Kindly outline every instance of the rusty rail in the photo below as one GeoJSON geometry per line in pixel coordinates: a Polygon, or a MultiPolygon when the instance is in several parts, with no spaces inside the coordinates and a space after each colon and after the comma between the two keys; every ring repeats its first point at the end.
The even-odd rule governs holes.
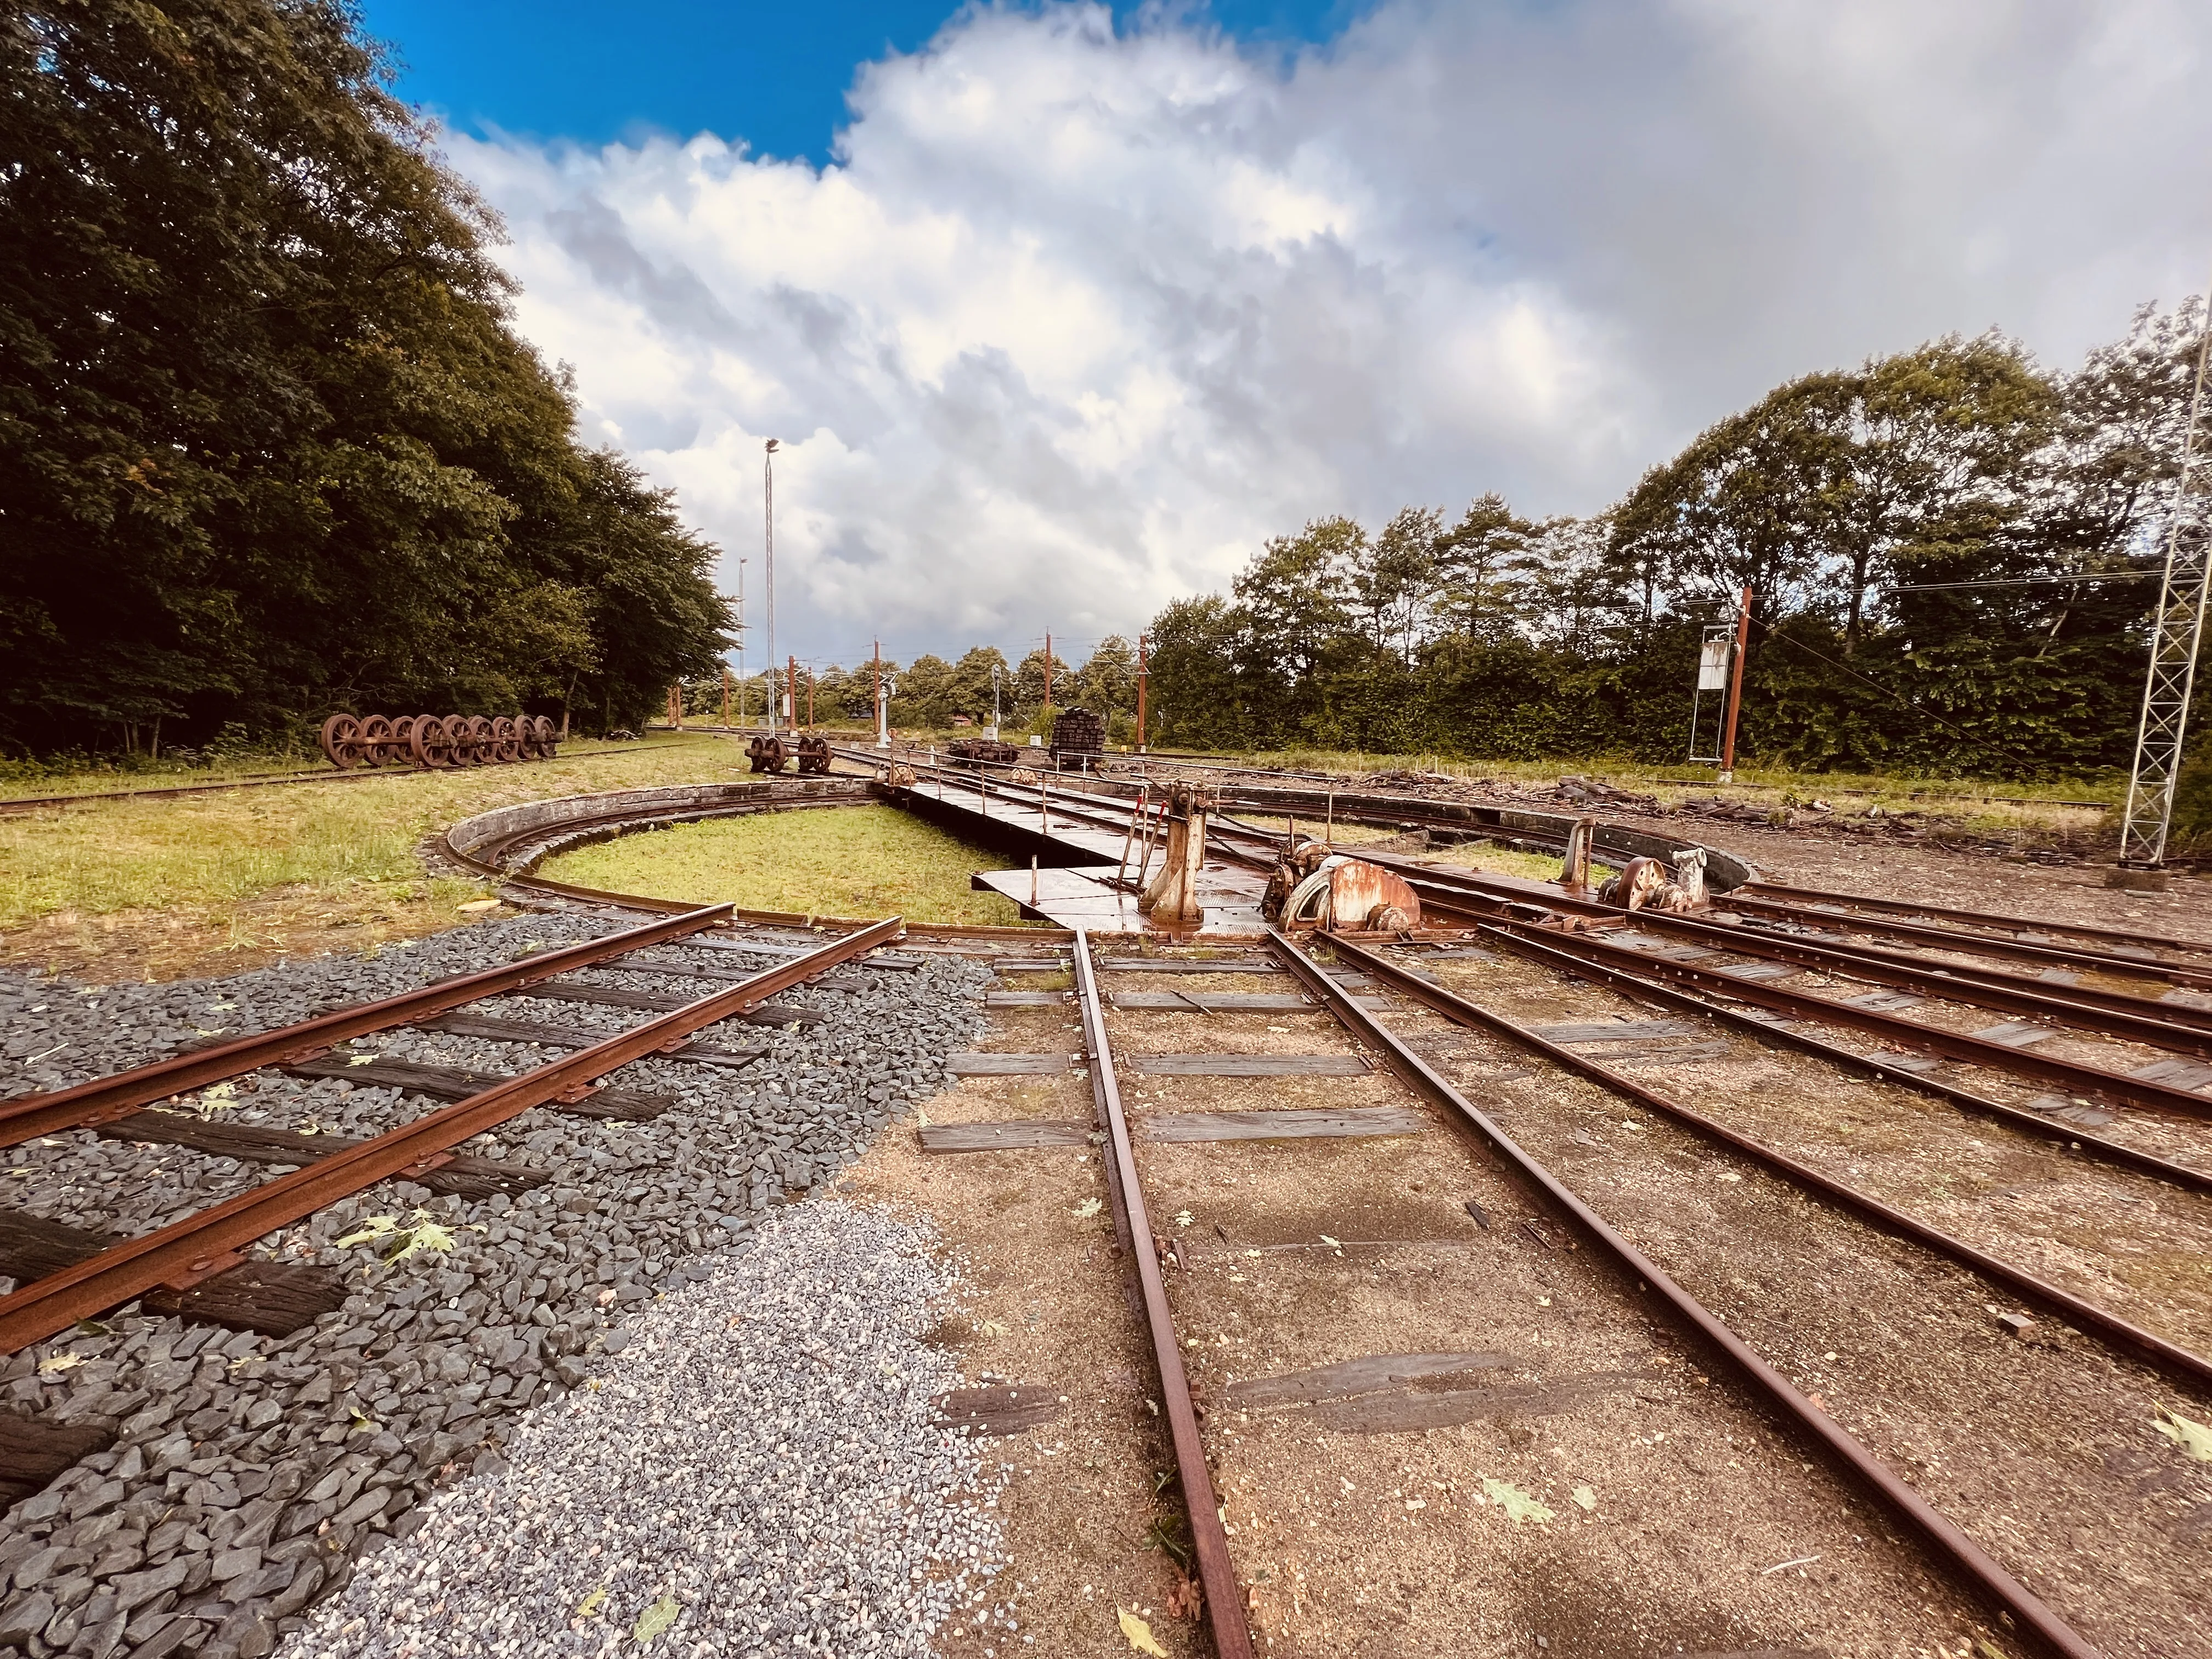
{"type": "Polygon", "coordinates": [[[1475,1002],[1425,981],[1388,958],[1333,933],[1328,936],[1331,949],[1400,992],[1456,1024],[1505,1037],[1550,1061],[1734,1151],[1747,1159],[1850,1212],[1949,1258],[1964,1267],[2006,1286],[2079,1328],[2091,1330],[2169,1376],[2212,1386],[2212,1361],[2156,1335],[1765,1145],[1742,1134],[1587,1056],[1583,1056],[1475,1002]]]}
{"type": "Polygon", "coordinates": [[[1625,1277],[1655,1291],[1684,1326],[1728,1361],[1741,1378],[1846,1468],[2016,1623],[2063,1659],[2100,1659],[2097,1650],[1954,1524],[1751,1349],[1743,1340],[1588,1206],[1326,974],[1279,930],[1269,929],[1269,944],[1280,959],[1363,1040],[1375,1047],[1410,1085],[1461,1118],[1615,1263],[1625,1277]]]}
{"type": "Polygon", "coordinates": [[[1504,946],[1566,973],[1623,989],[1632,996],[1703,1017],[1765,1042],[1784,1046],[1947,1102],[1971,1114],[1990,1117],[2039,1138],[2061,1143],[2096,1160],[2159,1178],[2190,1190],[2212,1193],[2212,1175],[2096,1135],[2091,1131],[1980,1095],[1947,1080],[1892,1064],[1875,1054],[1863,1054],[1807,1034],[1709,1000],[1692,993],[1642,977],[1632,967],[1618,968],[1557,950],[1544,938],[1492,928],[1487,935],[1504,946]]]}
{"type": "Polygon", "coordinates": [[[548,951],[514,964],[479,971],[277,1030],[248,1036],[62,1090],[0,1102],[0,1146],[12,1146],[45,1133],[105,1121],[143,1105],[272,1065],[320,1052],[350,1038],[401,1025],[661,943],[696,934],[731,919],[732,906],[687,907],[680,915],[601,939],[548,951]]]}
{"type": "Polygon", "coordinates": [[[1933,948],[1994,956],[2112,974],[2160,979],[2197,988],[2212,988],[2212,968],[2053,945],[2050,945],[1888,918],[1843,915],[1740,894],[1722,895],[1718,902],[1729,909],[1813,926],[1848,927],[1862,933],[1899,939],[1933,948]]]}
{"type": "Polygon", "coordinates": [[[696,1030],[732,1016],[899,934],[902,924],[893,917],[531,1072],[521,1074],[382,1135],[330,1155],[179,1222],[118,1244],[0,1298],[0,1352],[11,1353],[158,1287],[186,1288],[238,1262],[240,1250],[267,1234],[386,1179],[429,1172],[453,1147],[538,1105],[586,1097],[596,1079],[635,1060],[672,1048],[696,1030]]]}
{"type": "Polygon", "coordinates": [[[1903,952],[1801,939],[1750,926],[1729,927],[1685,915],[1643,910],[1619,917],[1626,924],[1689,940],[1715,950],[1844,975],[1869,983],[1915,991],[1934,999],[2039,1018],[2154,1047],[2212,1058],[2212,1011],[2193,1010],[2141,997],[2052,984],[2021,976],[1932,961],[1903,952]]]}
{"type": "Polygon", "coordinates": [[[1097,1114],[1107,1138],[1109,1188],[1115,1207],[1117,1226],[1134,1265],[1190,1525],[1207,1620],[1219,1659],[1251,1659],[1253,1647],[1243,1599],[1240,1594],[1163,1279],[1118,1089],[1088,935],[1077,931],[1073,960],[1097,1114]]]}
{"type": "Polygon", "coordinates": [[[2074,935],[2079,938],[2212,955],[2212,942],[2121,931],[2079,923],[2035,920],[1924,903],[1800,887],[1763,880],[1753,881],[1735,891],[1778,902],[1797,905],[1842,922],[1858,919],[1823,908],[1827,906],[1858,906],[1882,915],[1929,918],[1976,927],[2074,935]]]}
{"type": "Polygon", "coordinates": [[[1674,981],[1739,1001],[1828,1024],[1864,1030],[1906,1048],[1930,1051],[1979,1066],[2059,1085],[2076,1095],[2100,1096],[2200,1118],[2212,1118],[2212,1100],[2154,1081],[2007,1046],[2002,1043],[1717,970],[1657,957],[1586,934],[1562,933],[1508,919],[1486,925],[1490,929],[1522,939],[1534,938],[1565,953],[1630,968],[1641,978],[1674,981]]]}

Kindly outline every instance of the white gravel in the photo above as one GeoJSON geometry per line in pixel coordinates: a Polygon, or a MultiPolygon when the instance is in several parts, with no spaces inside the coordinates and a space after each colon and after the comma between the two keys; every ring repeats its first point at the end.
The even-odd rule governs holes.
{"type": "MultiPolygon", "coordinates": [[[[279,1650],[283,1659],[438,1659],[490,1654],[601,1655],[643,1644],[672,1655],[927,1655],[934,1632],[981,1600],[983,1583],[1005,1565],[996,1496],[1004,1479],[958,1435],[932,1424],[933,1398],[959,1383],[951,1360],[921,1342],[953,1287],[924,1234],[878,1212],[817,1196],[765,1219],[750,1247],[715,1258],[707,1276],[637,1310],[629,1346],[594,1361],[589,1382],[528,1413],[509,1442],[505,1471],[479,1474],[433,1498],[421,1529],[374,1557],[279,1650]]],[[[1022,1643],[1000,1613],[991,1621],[1010,1649],[1022,1643]]]]}

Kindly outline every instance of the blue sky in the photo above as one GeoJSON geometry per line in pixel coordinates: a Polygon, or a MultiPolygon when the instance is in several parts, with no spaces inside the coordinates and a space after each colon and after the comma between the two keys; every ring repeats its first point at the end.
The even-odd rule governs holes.
{"type": "MultiPolygon", "coordinates": [[[[703,130],[748,143],[755,155],[827,161],[835,133],[848,120],[845,97],[858,66],[890,51],[913,52],[961,9],[940,0],[805,0],[780,4],[637,0],[618,4],[574,0],[363,0],[368,30],[395,48],[404,66],[399,91],[463,131],[601,143],[657,130],[686,138],[703,130]]],[[[1181,11],[1247,41],[1295,45],[1330,40],[1367,6],[1367,0],[1204,0],[1181,11]]],[[[1117,19],[1137,9],[1116,3],[1117,19]]]]}
{"type": "Polygon", "coordinates": [[[2198,290],[2212,226],[2202,173],[2211,130],[2212,9],[2203,0],[1167,0],[1157,9],[1023,0],[973,11],[947,0],[678,6],[673,0],[362,0],[365,22],[408,63],[403,94],[450,122],[441,148],[504,222],[517,326],[549,362],[574,368],[579,432],[628,454],[726,554],[725,587],[746,555],[758,605],[764,441],[776,438],[777,647],[818,662],[997,643],[1018,657],[1049,629],[1061,647],[1141,629],[1170,599],[1224,588],[1265,539],[1341,512],[1375,527],[1407,503],[1457,512],[1489,490],[1530,516],[1597,513],[1705,425],[1792,376],[1997,325],[2060,368],[2124,331],[2134,306],[2198,290]]]}

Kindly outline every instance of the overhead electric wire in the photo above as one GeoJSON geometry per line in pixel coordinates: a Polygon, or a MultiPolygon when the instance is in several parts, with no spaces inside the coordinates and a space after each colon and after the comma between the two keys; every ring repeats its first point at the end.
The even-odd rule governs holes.
{"type": "Polygon", "coordinates": [[[2009,579],[1993,579],[1894,586],[1888,590],[1893,592],[1931,592],[1974,588],[2006,587],[2049,584],[2060,585],[2092,581],[2149,579],[2161,574],[2156,570],[2134,570],[2127,571],[2091,572],[2071,574],[2009,579]]]}

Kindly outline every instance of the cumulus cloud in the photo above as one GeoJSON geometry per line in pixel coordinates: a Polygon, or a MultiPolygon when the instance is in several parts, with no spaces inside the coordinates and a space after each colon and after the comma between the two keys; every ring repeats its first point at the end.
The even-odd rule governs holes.
{"type": "Polygon", "coordinates": [[[1408,501],[1452,507],[1492,488],[1532,512],[1595,510],[1705,423],[1790,375],[1960,331],[2003,325],[2061,362],[2121,329],[2134,302],[2197,289],[2212,238],[2200,167],[2212,127],[2202,87],[2212,15],[2184,0],[1960,4],[1688,0],[1644,7],[1386,3],[1330,46],[1266,58],[1177,14],[1156,13],[1118,33],[1103,8],[966,12],[923,52],[861,67],[833,165],[781,162],[714,136],[589,149],[453,137],[451,156],[507,218],[524,331],[577,370],[587,431],[635,455],[726,550],[747,552],[757,634],[762,440],[778,436],[778,648],[849,660],[878,634],[895,652],[1130,632],[1169,598],[1221,585],[1263,538],[1337,510],[1376,520],[1408,501]]]}

